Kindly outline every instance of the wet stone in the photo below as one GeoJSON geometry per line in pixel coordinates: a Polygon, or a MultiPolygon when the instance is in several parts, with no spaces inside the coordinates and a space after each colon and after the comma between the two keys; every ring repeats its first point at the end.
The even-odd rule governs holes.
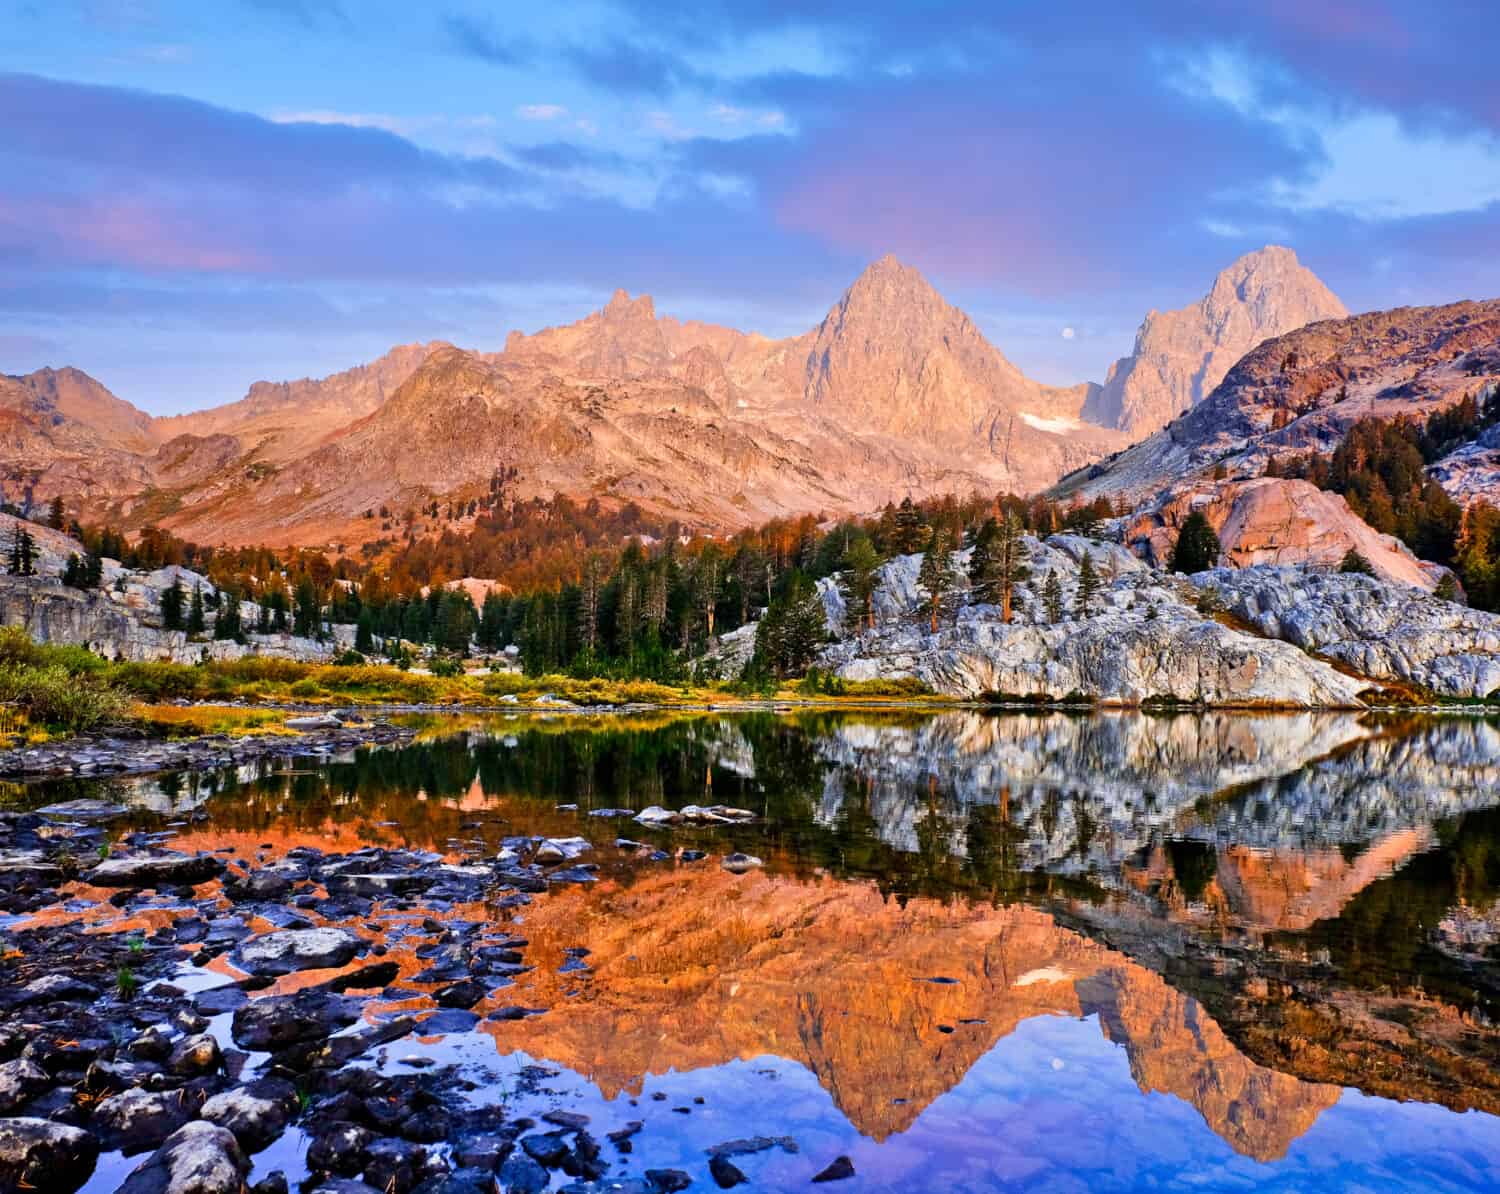
{"type": "Polygon", "coordinates": [[[266,1077],[237,1089],[212,1096],[202,1105],[201,1114],[202,1119],[229,1129],[246,1153],[253,1153],[265,1148],[283,1133],[298,1107],[297,1093],[290,1083],[276,1077],[266,1077]]]}
{"type": "Polygon", "coordinates": [[[855,1176],[855,1171],[851,1159],[847,1156],[840,1156],[812,1178],[814,1183],[823,1183],[848,1179],[855,1176]]]}
{"type": "Polygon", "coordinates": [[[99,1134],[106,1148],[120,1150],[129,1155],[158,1147],[174,1132],[195,1117],[202,1101],[201,1092],[195,1099],[188,1091],[149,1092],[136,1087],[108,1097],[95,1109],[91,1124],[99,1134]]]}
{"type": "Polygon", "coordinates": [[[499,1176],[500,1186],[509,1194],[537,1194],[546,1189],[550,1181],[548,1170],[524,1152],[515,1152],[500,1167],[499,1176]]]}
{"type": "Polygon", "coordinates": [[[304,930],[280,930],[244,941],[236,952],[236,961],[241,968],[253,974],[268,975],[282,975],[308,969],[338,968],[352,961],[363,945],[362,939],[345,929],[324,927],[304,930]]]}
{"type": "Polygon", "coordinates": [[[0,1064],[0,1115],[11,1115],[52,1085],[52,1079],[44,1069],[31,1060],[16,1059],[0,1064]]]}
{"type": "Polygon", "coordinates": [[[709,1164],[710,1174],[718,1187],[722,1189],[728,1189],[746,1183],[748,1179],[745,1174],[726,1157],[721,1155],[712,1156],[709,1164]]]}
{"type": "Polygon", "coordinates": [[[93,1173],[99,1151],[98,1141],[89,1133],[78,1128],[35,1118],[0,1118],[0,1189],[17,1190],[55,1191],[59,1194],[71,1194],[84,1184],[93,1173]]]}
{"type": "Polygon", "coordinates": [[[185,1125],[173,1133],[153,1155],[132,1172],[120,1189],[120,1194],[239,1194],[250,1165],[228,1129],[199,1120],[185,1125]]]}

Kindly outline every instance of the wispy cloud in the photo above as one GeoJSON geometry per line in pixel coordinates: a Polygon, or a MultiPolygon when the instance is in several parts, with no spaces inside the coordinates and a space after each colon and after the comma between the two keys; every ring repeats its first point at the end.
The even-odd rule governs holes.
{"type": "Polygon", "coordinates": [[[553,103],[522,104],[517,110],[517,114],[521,119],[529,121],[552,121],[567,115],[568,110],[565,106],[553,103]]]}
{"type": "Polygon", "coordinates": [[[477,20],[461,15],[450,15],[443,23],[450,45],[459,52],[493,65],[510,67],[520,65],[526,56],[519,44],[505,42],[486,25],[477,20]]]}

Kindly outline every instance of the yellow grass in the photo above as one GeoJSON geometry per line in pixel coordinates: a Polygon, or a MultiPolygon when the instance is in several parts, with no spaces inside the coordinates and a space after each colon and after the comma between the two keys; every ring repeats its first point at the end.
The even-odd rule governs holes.
{"type": "Polygon", "coordinates": [[[138,704],[132,707],[132,716],[146,727],[166,737],[181,737],[205,734],[225,734],[238,737],[268,735],[289,735],[297,733],[284,725],[288,714],[282,710],[211,705],[180,706],[138,704]]]}

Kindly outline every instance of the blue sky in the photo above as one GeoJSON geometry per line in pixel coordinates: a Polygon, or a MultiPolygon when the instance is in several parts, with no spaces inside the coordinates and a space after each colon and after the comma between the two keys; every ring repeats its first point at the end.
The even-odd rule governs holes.
{"type": "Polygon", "coordinates": [[[581,317],[618,286],[655,295],[659,310],[782,335],[811,327],[868,260],[890,250],[920,268],[1029,374],[1057,383],[1100,378],[1147,310],[1191,302],[1233,257],[1271,241],[1292,245],[1354,310],[1500,295],[1500,25],[1491,0],[1192,0],[821,4],[785,0],[551,4],[385,3],[380,0],[0,0],[0,372],[73,363],[153,413],[234,400],[255,380],[324,374],[374,357],[396,342],[435,338],[496,350],[507,332],[581,317]]]}

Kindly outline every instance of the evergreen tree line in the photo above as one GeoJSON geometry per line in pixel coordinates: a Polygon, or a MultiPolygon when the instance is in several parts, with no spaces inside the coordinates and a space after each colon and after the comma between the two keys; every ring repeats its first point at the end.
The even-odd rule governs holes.
{"type": "MultiPolygon", "coordinates": [[[[1306,454],[1274,458],[1267,463],[1266,475],[1306,480],[1345,497],[1353,511],[1376,530],[1399,537],[1418,557],[1453,569],[1473,606],[1489,610],[1500,608],[1500,539],[1496,533],[1500,511],[1482,499],[1462,508],[1426,472],[1427,465],[1468,442],[1500,419],[1500,395],[1484,400],[1471,396],[1425,420],[1364,418],[1354,424],[1331,455],[1306,454]]],[[[1349,570],[1358,572],[1357,561],[1348,560],[1349,570]]]]}

